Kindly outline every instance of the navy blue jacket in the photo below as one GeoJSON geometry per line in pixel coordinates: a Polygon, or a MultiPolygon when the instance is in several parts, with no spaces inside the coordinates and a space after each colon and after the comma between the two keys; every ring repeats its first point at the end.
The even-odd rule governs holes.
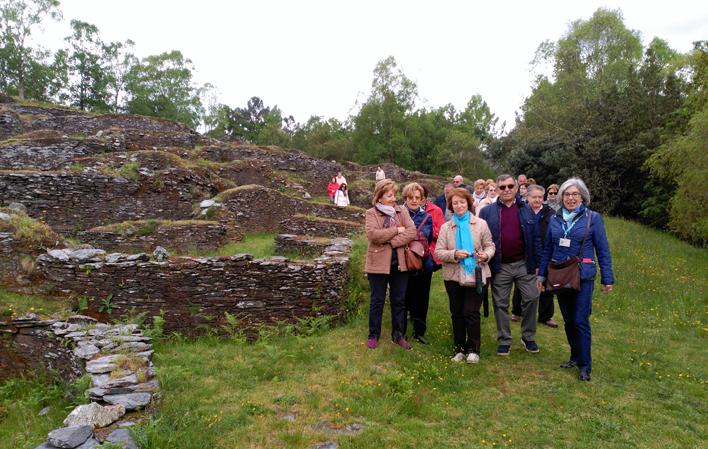
{"type": "Polygon", "coordinates": [[[586,239],[580,255],[581,260],[580,271],[582,280],[594,280],[597,272],[595,260],[596,253],[601,273],[601,285],[614,285],[614,280],[610,250],[603,220],[599,213],[586,209],[576,221],[566,238],[571,239],[570,247],[563,247],[559,245],[560,238],[564,236],[562,212],[562,207],[551,219],[545,240],[539,275],[545,279],[549,262],[561,262],[578,255],[588,222],[589,213],[592,213],[592,218],[586,239]]]}
{"type": "MultiPolygon", "coordinates": [[[[525,248],[527,274],[536,274],[536,270],[540,266],[541,258],[541,248],[539,224],[531,207],[522,201],[517,194],[516,202],[519,212],[519,216],[525,248]]],[[[502,248],[500,239],[501,235],[501,208],[505,207],[499,198],[497,201],[488,205],[481,209],[479,217],[486,221],[491,232],[496,248],[495,255],[489,265],[493,274],[495,274],[501,271],[502,248]]]]}
{"type": "Polygon", "coordinates": [[[435,198],[436,199],[432,202],[436,205],[442,210],[443,214],[444,215],[447,209],[447,202],[445,194],[444,193],[435,198]]]}
{"type": "MultiPolygon", "coordinates": [[[[426,217],[428,217],[426,221],[420,229],[420,231],[427,239],[429,245],[432,242],[433,234],[433,222],[432,218],[424,209],[420,208],[416,211],[412,211],[406,207],[412,220],[417,228],[426,217]]],[[[423,262],[423,270],[428,271],[432,271],[435,265],[430,254],[428,255],[423,262]]]]}

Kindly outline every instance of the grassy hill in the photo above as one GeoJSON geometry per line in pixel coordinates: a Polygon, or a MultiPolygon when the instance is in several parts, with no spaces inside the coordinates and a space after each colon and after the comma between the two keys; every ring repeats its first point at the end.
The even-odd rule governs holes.
{"type": "MultiPolygon", "coordinates": [[[[512,329],[515,341],[510,358],[496,357],[494,316],[482,319],[482,351],[479,365],[451,364],[451,333],[447,300],[439,273],[434,277],[429,322],[430,346],[416,345],[407,353],[384,339],[377,351],[366,350],[367,305],[348,324],[329,330],[319,320],[303,323],[297,336],[292,328],[265,331],[258,342],[250,345],[237,336],[230,338],[203,337],[196,340],[169,337],[156,345],[156,360],[164,395],[152,421],[136,429],[142,448],[307,448],[322,441],[336,441],[340,448],[681,448],[705,448],[708,415],[706,337],[708,330],[708,252],[626,220],[606,219],[617,281],[615,292],[606,296],[596,290],[593,307],[593,380],[589,383],[578,382],[575,371],[557,368],[569,355],[563,330],[539,327],[537,339],[542,351],[536,355],[523,352],[518,326],[512,329]],[[363,432],[348,435],[346,425],[363,424],[363,432]]],[[[69,401],[47,387],[15,381],[0,386],[0,447],[33,448],[46,437],[46,429],[56,427],[59,414],[36,417],[44,405],[69,406],[69,401]]],[[[383,335],[390,333],[386,318],[383,335]]],[[[555,319],[562,321],[557,306],[555,319]]]]}

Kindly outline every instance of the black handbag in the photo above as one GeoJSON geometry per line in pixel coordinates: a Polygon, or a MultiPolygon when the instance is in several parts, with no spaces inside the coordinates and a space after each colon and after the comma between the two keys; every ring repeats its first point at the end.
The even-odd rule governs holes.
{"type": "Polygon", "coordinates": [[[577,255],[570,258],[562,262],[555,263],[551,262],[548,267],[548,273],[545,285],[545,291],[554,293],[565,292],[576,292],[580,291],[580,257],[584,243],[588,235],[592,217],[592,212],[588,210],[588,220],[584,236],[577,255]]]}

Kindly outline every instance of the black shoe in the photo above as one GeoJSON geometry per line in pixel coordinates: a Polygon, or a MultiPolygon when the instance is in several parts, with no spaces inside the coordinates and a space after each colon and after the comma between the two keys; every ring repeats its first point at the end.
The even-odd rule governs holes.
{"type": "Polygon", "coordinates": [[[571,360],[568,361],[560,365],[560,368],[566,369],[573,368],[577,366],[577,364],[575,361],[571,360]]]}
{"type": "Polygon", "coordinates": [[[427,339],[424,336],[420,335],[414,335],[413,338],[423,345],[428,345],[429,343],[427,339]]]}
{"type": "Polygon", "coordinates": [[[590,373],[589,373],[586,371],[580,371],[579,376],[579,380],[581,381],[588,382],[591,380],[590,373]]]}

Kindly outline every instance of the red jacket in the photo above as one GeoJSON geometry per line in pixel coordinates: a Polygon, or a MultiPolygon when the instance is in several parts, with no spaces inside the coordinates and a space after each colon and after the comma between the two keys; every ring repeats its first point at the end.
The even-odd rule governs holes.
{"type": "MultiPolygon", "coordinates": [[[[433,239],[430,245],[430,252],[432,256],[434,254],[435,248],[439,233],[440,229],[444,222],[444,214],[442,210],[430,200],[426,200],[426,203],[424,209],[432,218],[433,222],[433,231],[432,235],[433,239]]],[[[433,256],[433,260],[437,266],[442,264],[433,256]]]]}
{"type": "Polygon", "coordinates": [[[330,182],[329,184],[328,182],[327,190],[328,194],[330,197],[334,197],[339,187],[340,186],[336,183],[330,182]]]}

